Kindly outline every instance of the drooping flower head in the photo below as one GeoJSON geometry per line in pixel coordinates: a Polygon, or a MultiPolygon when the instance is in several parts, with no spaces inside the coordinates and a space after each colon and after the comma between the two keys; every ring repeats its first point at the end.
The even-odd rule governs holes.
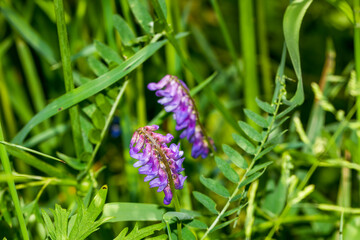
{"type": "Polygon", "coordinates": [[[139,173],[147,175],[143,181],[150,181],[150,187],[158,187],[158,192],[164,191],[165,197],[163,202],[167,205],[171,203],[173,196],[171,189],[171,183],[168,179],[172,179],[175,189],[182,189],[184,182],[187,177],[179,173],[185,169],[181,166],[185,158],[182,159],[183,151],[180,151],[180,144],[177,145],[173,143],[169,147],[166,145],[172,141],[173,137],[169,132],[166,136],[153,132],[160,128],[156,125],[146,126],[138,129],[134,133],[130,143],[130,156],[138,160],[133,166],[135,167],[139,167],[139,173]]]}
{"type": "Polygon", "coordinates": [[[209,138],[207,139],[199,123],[198,114],[194,102],[189,93],[189,89],[184,82],[175,76],[167,75],[157,83],[152,83],[148,84],[148,89],[155,92],[156,96],[163,97],[157,101],[164,106],[166,112],[173,112],[173,116],[176,121],[176,131],[184,130],[180,135],[180,138],[187,138],[189,142],[193,144],[191,156],[195,158],[202,156],[202,158],[206,158],[209,152],[209,143],[213,145],[213,140],[209,138]]]}

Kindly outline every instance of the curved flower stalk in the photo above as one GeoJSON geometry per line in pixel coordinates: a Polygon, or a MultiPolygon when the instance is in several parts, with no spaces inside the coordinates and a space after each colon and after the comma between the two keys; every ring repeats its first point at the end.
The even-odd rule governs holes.
{"type": "Polygon", "coordinates": [[[189,142],[193,144],[191,156],[195,158],[199,157],[206,158],[209,152],[209,148],[214,148],[214,144],[212,139],[206,136],[206,134],[200,122],[197,110],[194,102],[189,93],[189,89],[184,82],[175,76],[167,75],[157,83],[152,83],[148,84],[148,89],[152,91],[156,91],[156,96],[163,97],[157,101],[164,106],[166,112],[174,112],[173,116],[176,121],[176,131],[184,130],[180,135],[180,138],[187,138],[189,142]]]}
{"type": "Polygon", "coordinates": [[[171,203],[173,196],[173,191],[176,189],[182,189],[184,182],[187,177],[180,174],[184,169],[182,165],[185,158],[182,158],[184,152],[179,150],[180,144],[177,145],[173,143],[169,147],[166,145],[172,141],[173,137],[169,132],[166,136],[152,131],[158,130],[159,126],[155,125],[147,126],[137,129],[134,133],[130,143],[130,156],[138,160],[133,166],[135,167],[139,167],[139,173],[147,175],[143,181],[150,181],[150,188],[158,187],[158,192],[164,191],[165,197],[163,202],[167,205],[171,203]]]}

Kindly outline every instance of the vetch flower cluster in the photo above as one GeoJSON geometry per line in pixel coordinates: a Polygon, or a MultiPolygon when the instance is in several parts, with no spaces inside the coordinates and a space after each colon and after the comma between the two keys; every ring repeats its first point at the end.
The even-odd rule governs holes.
{"type": "Polygon", "coordinates": [[[167,205],[170,204],[173,197],[172,189],[182,189],[184,182],[187,177],[179,173],[185,169],[181,166],[185,158],[182,159],[183,151],[180,151],[180,144],[177,145],[173,143],[169,147],[166,145],[172,141],[173,137],[169,132],[166,136],[153,132],[160,128],[156,125],[146,126],[138,129],[134,133],[130,143],[130,156],[138,160],[133,166],[135,167],[139,167],[139,173],[147,175],[143,181],[150,181],[150,187],[158,187],[158,192],[164,191],[165,197],[163,202],[167,205]]]}
{"type": "Polygon", "coordinates": [[[213,140],[210,138],[206,139],[206,136],[199,122],[199,119],[195,104],[189,93],[189,89],[184,82],[175,76],[167,75],[157,83],[152,83],[148,84],[148,89],[155,92],[156,96],[163,97],[157,101],[164,106],[166,112],[174,112],[173,116],[176,121],[176,131],[184,130],[180,135],[180,138],[187,138],[189,142],[193,144],[191,156],[195,158],[202,156],[202,158],[206,158],[209,152],[209,143],[213,145],[213,140]]]}

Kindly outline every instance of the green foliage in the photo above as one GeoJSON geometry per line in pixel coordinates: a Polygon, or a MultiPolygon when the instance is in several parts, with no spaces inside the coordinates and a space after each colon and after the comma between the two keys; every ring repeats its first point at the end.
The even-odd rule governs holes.
{"type": "Polygon", "coordinates": [[[359,126],[360,16],[360,1],[324,0],[266,1],[262,0],[222,1],[111,0],[97,1],[38,0],[21,2],[4,0],[0,5],[0,239],[267,239],[357,239],[359,235],[359,179],[360,173],[359,126]],[[158,124],[162,132],[170,132],[183,151],[186,180],[183,189],[175,190],[173,203],[167,207],[162,204],[163,194],[148,188],[129,155],[129,143],[134,130],[140,126],[158,124]],[[206,159],[191,159],[191,144],[179,138],[173,117],[156,103],[156,97],[146,89],[147,83],[160,80],[166,74],[175,74],[186,83],[195,105],[204,131],[215,143],[214,149],[206,159]],[[104,185],[97,193],[92,192],[104,185]]]}
{"type": "Polygon", "coordinates": [[[70,211],[62,208],[56,204],[55,206],[55,210],[52,211],[54,218],[54,224],[51,220],[48,214],[43,209],[42,214],[44,219],[45,225],[49,235],[52,240],[65,239],[74,239],[82,240],[87,238],[91,234],[99,229],[99,226],[103,224],[108,221],[112,217],[102,218],[96,220],[99,215],[102,211],[104,206],[108,190],[107,186],[105,184],[98,192],[93,199],[88,207],[85,207],[81,200],[77,201],[78,207],[76,215],[73,215],[69,220],[70,211]]]}

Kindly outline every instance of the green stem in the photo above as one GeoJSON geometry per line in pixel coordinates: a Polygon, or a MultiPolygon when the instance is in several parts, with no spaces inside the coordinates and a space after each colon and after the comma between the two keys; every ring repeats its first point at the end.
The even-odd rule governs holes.
{"type": "Polygon", "coordinates": [[[271,68],[270,60],[269,55],[269,51],[267,38],[266,19],[265,11],[266,1],[264,0],[257,0],[256,3],[257,18],[258,20],[257,29],[259,45],[259,58],[261,68],[263,88],[266,100],[271,101],[273,89],[272,85],[271,68]]]}
{"type": "Polygon", "coordinates": [[[105,138],[106,134],[111,123],[113,117],[123,95],[128,83],[128,81],[125,81],[118,94],[113,105],[109,114],[106,121],[104,128],[103,128],[101,133],[99,142],[96,145],[92,153],[91,158],[88,162],[87,165],[86,169],[78,176],[78,180],[81,179],[88,173],[92,166],[92,164],[104,138],[105,138]]]}
{"type": "MultiPolygon", "coordinates": [[[[57,25],[58,34],[61,57],[63,68],[64,79],[66,92],[68,92],[74,89],[73,75],[72,71],[70,55],[70,48],[68,40],[68,36],[66,27],[64,10],[63,1],[61,0],[54,0],[55,12],[56,13],[57,25]]],[[[78,159],[84,150],[84,145],[83,141],[79,116],[79,110],[77,104],[69,109],[73,136],[75,149],[78,159]]]]}
{"type": "MultiPolygon", "coordinates": [[[[254,25],[253,18],[254,20],[253,9],[253,0],[239,0],[240,31],[241,45],[243,55],[244,65],[244,85],[245,107],[257,113],[261,113],[260,112],[259,108],[254,100],[259,94],[259,90],[257,72],[255,37],[254,25]]],[[[251,121],[252,126],[256,126],[252,123],[251,121]]]]}
{"type": "Polygon", "coordinates": [[[284,93],[284,91],[280,90],[279,93],[277,100],[276,107],[275,111],[268,129],[260,145],[249,166],[246,170],[238,184],[233,193],[229,198],[226,204],[208,229],[202,237],[201,240],[205,239],[206,237],[212,230],[217,224],[220,220],[221,216],[226,212],[233,198],[237,195],[241,185],[246,178],[249,171],[251,171],[255,164],[256,160],[263,149],[266,142],[271,132],[273,126],[275,122],[276,116],[279,111],[279,108],[281,104],[282,97],[284,93]]]}
{"type": "MultiPolygon", "coordinates": [[[[7,181],[9,189],[9,191],[13,201],[16,213],[19,223],[21,232],[23,239],[28,240],[29,238],[24,217],[22,213],[20,203],[17,192],[15,186],[14,180],[10,177],[7,181]]],[[[12,176],[12,172],[10,163],[5,147],[2,145],[0,145],[0,156],[3,167],[4,170],[7,175],[12,176]]],[[[0,122],[0,141],[4,141],[5,139],[4,138],[1,123],[1,119],[0,122]]]]}
{"type": "MultiPolygon", "coordinates": [[[[353,8],[354,14],[354,45],[355,62],[356,80],[359,85],[360,83],[360,0],[354,0],[353,2],[354,6],[354,10],[353,8]]],[[[357,120],[359,123],[360,119],[360,96],[357,96],[356,100],[357,112],[357,120]]],[[[356,157],[355,155],[355,161],[360,164],[360,150],[358,150],[358,153],[356,157]]],[[[360,149],[360,134],[358,130],[357,133],[358,149],[360,149]]]]}
{"type": "MultiPolygon", "coordinates": [[[[163,22],[168,40],[172,45],[176,51],[180,58],[183,65],[190,71],[194,78],[195,78],[196,82],[200,84],[203,80],[203,78],[200,74],[195,68],[193,64],[187,59],[176,39],[174,33],[173,29],[166,23],[166,19],[157,0],[151,0],[154,8],[161,21],[163,22]]],[[[242,131],[236,121],[232,116],[228,109],[226,109],[223,105],[218,99],[214,91],[209,87],[204,93],[208,100],[212,102],[212,103],[220,112],[228,122],[237,132],[241,133],[242,131]]]]}
{"type": "Polygon", "coordinates": [[[229,51],[230,55],[238,73],[238,77],[241,78],[242,78],[242,74],[238,61],[238,59],[234,45],[231,39],[230,33],[229,32],[222,14],[218,3],[217,0],[211,0],[215,13],[219,22],[221,31],[223,35],[225,42],[226,45],[229,51]]]}
{"type": "MultiPolygon", "coordinates": [[[[324,156],[332,147],[335,142],[337,137],[345,127],[346,125],[350,120],[355,113],[356,109],[356,104],[349,112],[346,117],[345,119],[340,125],[329,141],[327,147],[323,153],[324,156]]],[[[274,224],[266,239],[270,240],[282,222],[282,219],[286,217],[292,206],[292,204],[290,200],[286,205],[283,211],[274,224]]],[[[313,164],[305,177],[299,185],[297,189],[297,191],[299,191],[303,190],[313,174],[316,170],[319,165],[319,161],[317,161],[313,163],[313,164]]]]}

